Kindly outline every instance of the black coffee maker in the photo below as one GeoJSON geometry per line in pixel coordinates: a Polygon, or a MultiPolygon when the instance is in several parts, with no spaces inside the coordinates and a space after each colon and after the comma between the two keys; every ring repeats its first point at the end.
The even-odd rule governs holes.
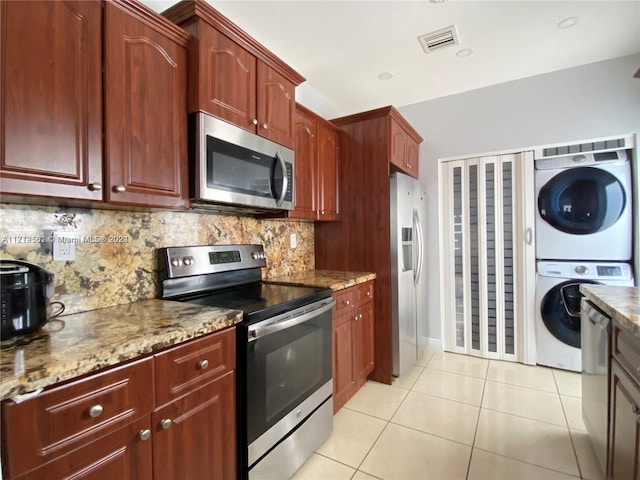
{"type": "Polygon", "coordinates": [[[43,268],[32,263],[18,260],[0,260],[1,325],[0,336],[2,340],[36,331],[47,322],[48,317],[49,299],[53,294],[54,284],[54,275],[43,268]]]}

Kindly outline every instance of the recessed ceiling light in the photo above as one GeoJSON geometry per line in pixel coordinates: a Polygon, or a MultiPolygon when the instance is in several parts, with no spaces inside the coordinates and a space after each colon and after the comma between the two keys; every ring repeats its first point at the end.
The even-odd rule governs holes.
{"type": "Polygon", "coordinates": [[[389,80],[393,78],[394,74],[390,72],[383,72],[379,74],[378,77],[381,80],[389,80]]]}
{"type": "Polygon", "coordinates": [[[465,48],[456,52],[456,56],[461,58],[470,56],[473,52],[474,51],[470,48],[465,48]]]}
{"type": "Polygon", "coordinates": [[[566,29],[570,28],[574,26],[578,23],[578,17],[569,17],[564,19],[557,24],[557,28],[562,29],[566,29]]]}

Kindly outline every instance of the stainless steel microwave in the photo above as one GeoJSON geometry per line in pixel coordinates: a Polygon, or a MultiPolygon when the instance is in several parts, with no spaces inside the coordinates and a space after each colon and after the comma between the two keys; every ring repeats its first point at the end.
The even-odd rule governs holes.
{"type": "Polygon", "coordinates": [[[233,209],[255,212],[270,210],[292,210],[294,206],[294,151],[288,148],[204,113],[200,112],[190,115],[190,194],[195,207],[204,207],[209,206],[223,210],[233,209]]]}

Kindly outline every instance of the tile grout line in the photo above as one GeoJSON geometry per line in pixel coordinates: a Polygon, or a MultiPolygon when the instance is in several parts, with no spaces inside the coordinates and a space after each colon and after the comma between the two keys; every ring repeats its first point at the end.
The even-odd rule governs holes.
{"type": "Polygon", "coordinates": [[[465,479],[468,480],[470,472],[470,468],[473,456],[477,434],[478,432],[480,416],[482,411],[482,406],[486,389],[488,374],[489,369],[491,365],[491,360],[488,360],[487,367],[485,373],[482,393],[478,410],[478,415],[476,421],[476,426],[472,442],[470,455],[468,463],[467,468],[465,479]]]}
{"type": "Polygon", "coordinates": [[[561,405],[563,413],[565,419],[568,432],[574,454],[575,459],[578,469],[579,476],[582,480],[584,478],[577,451],[576,445],[572,434],[564,404],[562,401],[562,397],[555,373],[553,370],[552,373],[561,405]]]}

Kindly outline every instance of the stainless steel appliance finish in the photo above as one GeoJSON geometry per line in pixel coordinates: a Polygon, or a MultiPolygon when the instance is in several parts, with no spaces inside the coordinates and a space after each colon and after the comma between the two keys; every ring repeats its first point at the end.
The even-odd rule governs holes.
{"type": "Polygon", "coordinates": [[[586,298],[582,298],[580,309],[581,314],[582,370],[581,378],[582,388],[582,417],[602,472],[603,477],[606,467],[608,408],[608,380],[611,322],[610,318],[586,298]]]}
{"type": "Polygon", "coordinates": [[[237,206],[248,212],[259,212],[267,210],[292,210],[294,206],[294,151],[288,148],[204,113],[200,112],[190,115],[190,139],[191,196],[195,205],[201,207],[209,206],[223,210],[237,206]]]}
{"type": "Polygon", "coordinates": [[[421,206],[424,202],[424,191],[416,180],[404,174],[395,173],[390,177],[391,271],[392,313],[393,360],[392,375],[399,376],[406,372],[416,361],[420,355],[419,322],[423,321],[423,306],[421,300],[425,295],[420,289],[424,257],[424,238],[421,221],[421,206]]]}
{"type": "Polygon", "coordinates": [[[244,311],[243,321],[236,328],[236,360],[238,463],[238,477],[243,478],[289,478],[327,438],[333,426],[332,375],[332,309],[335,304],[330,289],[271,284],[261,281],[261,267],[266,266],[266,257],[262,245],[219,245],[215,246],[177,247],[160,249],[158,254],[161,297],[211,306],[239,309],[244,311]]]}
{"type": "Polygon", "coordinates": [[[49,316],[49,299],[53,294],[53,283],[54,275],[38,265],[18,260],[0,260],[0,288],[1,302],[0,335],[3,340],[16,336],[27,334],[37,330],[46,323],[49,316]]]}

